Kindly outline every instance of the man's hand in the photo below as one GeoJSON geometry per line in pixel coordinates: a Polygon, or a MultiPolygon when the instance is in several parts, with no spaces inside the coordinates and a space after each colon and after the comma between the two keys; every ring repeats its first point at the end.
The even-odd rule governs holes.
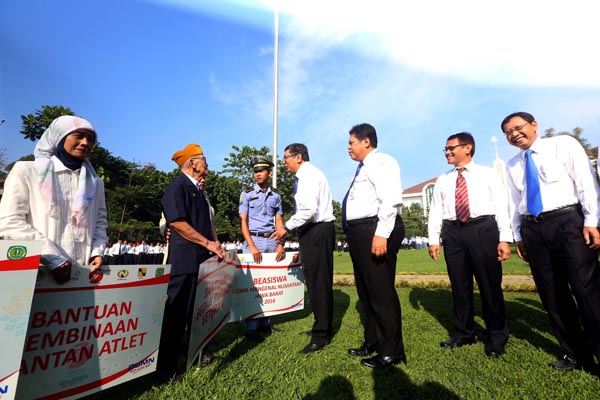
{"type": "Polygon", "coordinates": [[[262,255],[259,249],[253,244],[248,246],[250,247],[249,248],[250,252],[252,255],[255,263],[260,264],[262,261],[262,255]]]}
{"type": "Polygon", "coordinates": [[[589,248],[593,250],[597,250],[600,246],[600,234],[598,228],[594,227],[590,227],[584,226],[583,231],[583,236],[586,244],[589,248]]]}
{"type": "Polygon", "coordinates": [[[440,255],[440,246],[438,245],[430,245],[429,248],[429,254],[431,258],[435,261],[437,261],[440,255]]]}
{"type": "Polygon", "coordinates": [[[71,276],[71,268],[72,264],[70,261],[66,261],[63,263],[58,267],[52,270],[51,273],[53,277],[56,281],[59,284],[63,284],[69,281],[71,276]]]}
{"type": "Polygon", "coordinates": [[[89,263],[91,267],[91,272],[93,272],[99,269],[103,263],[103,257],[101,256],[96,256],[92,258],[89,263]]]}
{"type": "Polygon", "coordinates": [[[510,257],[510,247],[508,243],[506,242],[499,242],[498,246],[497,247],[498,261],[504,261],[509,259],[510,257]]]}
{"type": "Polygon", "coordinates": [[[169,241],[169,240],[171,233],[170,228],[166,228],[168,229],[165,229],[164,234],[165,238],[165,242],[168,243],[169,241]]]}
{"type": "Polygon", "coordinates": [[[517,241],[516,244],[517,255],[523,260],[527,262],[528,262],[528,258],[527,251],[523,242],[524,241],[517,241]]]}
{"type": "Polygon", "coordinates": [[[209,251],[216,254],[220,259],[224,259],[226,255],[226,253],[222,246],[221,246],[220,242],[216,241],[208,241],[208,243],[206,247],[209,251]]]}
{"type": "Polygon", "coordinates": [[[384,256],[387,252],[387,238],[380,237],[375,235],[373,238],[372,243],[372,248],[371,250],[373,255],[377,256],[375,257],[380,257],[384,256]]]}
{"type": "Polygon", "coordinates": [[[276,253],[276,261],[280,261],[286,258],[286,253],[283,245],[282,244],[278,244],[277,246],[276,253]]]}
{"type": "Polygon", "coordinates": [[[279,227],[281,228],[277,228],[275,232],[268,238],[270,239],[274,239],[278,241],[283,241],[283,240],[287,234],[287,230],[283,227],[279,227]]]}

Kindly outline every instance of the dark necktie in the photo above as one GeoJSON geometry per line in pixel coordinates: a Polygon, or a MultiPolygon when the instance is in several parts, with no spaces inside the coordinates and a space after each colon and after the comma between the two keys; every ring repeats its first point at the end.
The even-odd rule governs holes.
{"type": "Polygon", "coordinates": [[[297,204],[295,198],[295,196],[297,192],[298,182],[298,178],[294,178],[293,187],[293,214],[296,214],[297,208],[297,204]]]}
{"type": "Polygon", "coordinates": [[[347,225],[346,208],[348,197],[351,189],[354,183],[356,178],[360,171],[363,165],[363,164],[362,160],[358,165],[353,179],[343,200],[342,205],[342,223],[343,231],[346,232],[347,230],[347,225]]]}
{"type": "Polygon", "coordinates": [[[538,173],[536,166],[532,158],[531,159],[532,150],[525,150],[525,171],[526,185],[527,209],[529,213],[536,217],[543,211],[543,205],[541,197],[538,173]]]}
{"type": "Polygon", "coordinates": [[[470,218],[470,213],[468,195],[468,191],[466,181],[463,175],[464,168],[457,168],[458,176],[457,175],[455,194],[455,201],[456,219],[464,223],[470,218]]]}

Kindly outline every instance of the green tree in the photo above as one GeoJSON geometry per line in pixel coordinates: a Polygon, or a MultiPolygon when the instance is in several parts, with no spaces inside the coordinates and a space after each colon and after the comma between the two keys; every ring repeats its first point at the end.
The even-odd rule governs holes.
{"type": "Polygon", "coordinates": [[[24,139],[28,139],[32,141],[38,140],[53,120],[64,115],[75,115],[70,108],[61,106],[49,106],[43,105],[41,110],[37,110],[34,114],[21,115],[22,123],[22,130],[19,132],[24,135],[24,139]]]}
{"type": "Polygon", "coordinates": [[[427,237],[427,219],[420,204],[418,203],[414,203],[407,207],[403,207],[402,212],[402,217],[405,227],[405,236],[408,237],[420,236],[427,237]]]}
{"type": "MultiPolygon", "coordinates": [[[[254,185],[252,165],[252,158],[259,155],[271,158],[271,149],[265,146],[259,149],[245,145],[241,147],[232,145],[233,151],[224,160],[222,173],[211,172],[207,179],[207,194],[216,212],[217,228],[221,240],[232,240],[236,238],[241,239],[241,232],[239,226],[239,198],[244,186],[250,186],[254,185]],[[222,232],[226,237],[221,238],[222,232]]],[[[294,177],[284,166],[282,160],[277,161],[277,172],[278,176],[277,189],[282,197],[282,204],[285,220],[291,216],[293,205],[293,185],[294,177]]]]}
{"type": "Polygon", "coordinates": [[[4,148],[0,148],[0,178],[5,178],[7,174],[5,171],[7,156],[6,152],[8,151],[4,148]]]}

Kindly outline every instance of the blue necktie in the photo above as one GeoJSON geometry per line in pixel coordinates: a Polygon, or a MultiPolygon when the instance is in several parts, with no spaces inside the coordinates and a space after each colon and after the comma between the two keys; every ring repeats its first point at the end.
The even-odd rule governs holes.
{"type": "Polygon", "coordinates": [[[363,164],[362,160],[358,165],[356,172],[353,179],[343,200],[342,205],[342,223],[343,231],[346,233],[347,229],[346,206],[348,197],[351,189],[357,176],[359,173],[363,165],[363,164]]]}
{"type": "Polygon", "coordinates": [[[531,159],[532,150],[525,150],[525,174],[527,189],[526,187],[527,209],[529,213],[536,217],[543,211],[543,205],[541,197],[538,173],[536,166],[532,158],[531,159]]]}

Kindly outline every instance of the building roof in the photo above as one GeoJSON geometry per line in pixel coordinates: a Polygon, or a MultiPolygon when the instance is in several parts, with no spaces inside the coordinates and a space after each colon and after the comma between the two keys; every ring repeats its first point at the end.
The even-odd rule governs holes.
{"type": "Polygon", "coordinates": [[[414,186],[410,187],[403,191],[403,195],[415,194],[419,194],[422,193],[424,188],[428,185],[436,182],[437,181],[437,177],[428,180],[424,182],[418,184],[414,186]]]}

